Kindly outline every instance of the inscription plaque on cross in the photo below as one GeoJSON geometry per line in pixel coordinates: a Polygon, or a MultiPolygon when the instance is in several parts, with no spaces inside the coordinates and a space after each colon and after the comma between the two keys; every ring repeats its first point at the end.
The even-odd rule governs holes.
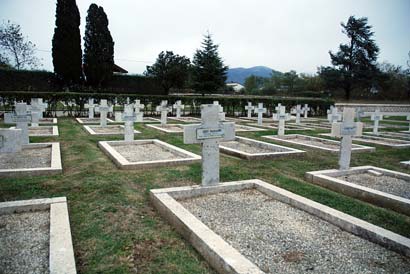
{"type": "Polygon", "coordinates": [[[22,147],[21,139],[22,131],[21,129],[11,129],[1,128],[0,131],[0,153],[15,153],[21,151],[22,147]]]}
{"type": "Polygon", "coordinates": [[[219,169],[220,171],[219,152],[219,141],[229,141],[235,139],[235,124],[231,122],[222,123],[219,119],[218,115],[219,111],[218,105],[208,104],[210,105],[201,105],[201,117],[202,121],[201,124],[185,125],[184,128],[184,144],[195,144],[200,143],[202,148],[202,186],[208,186],[218,184],[220,181],[219,169]]]}
{"type": "Polygon", "coordinates": [[[107,114],[110,109],[110,108],[107,103],[107,101],[106,99],[102,99],[99,106],[98,105],[98,109],[100,113],[100,126],[102,127],[106,127],[107,125],[107,114]]]}
{"type": "Polygon", "coordinates": [[[247,110],[247,118],[251,118],[252,116],[252,112],[255,108],[252,104],[252,102],[247,102],[249,103],[245,106],[245,110],[247,110]]]}
{"type": "Polygon", "coordinates": [[[183,110],[185,106],[183,105],[182,104],[181,100],[177,100],[174,104],[173,107],[176,111],[176,117],[179,118],[181,117],[181,110],[183,110]]]}
{"type": "Polygon", "coordinates": [[[219,107],[218,112],[218,116],[220,121],[224,121],[226,120],[225,115],[225,113],[223,111],[223,106],[221,105],[219,105],[219,101],[213,101],[213,105],[215,105],[219,107]]]}
{"type": "Polygon", "coordinates": [[[134,139],[134,123],[136,120],[136,115],[134,112],[134,107],[132,104],[128,104],[124,106],[124,112],[122,115],[122,119],[124,122],[124,140],[127,141],[133,141],[134,139]]]}
{"type": "Polygon", "coordinates": [[[278,135],[280,136],[285,135],[285,121],[286,121],[290,120],[290,116],[287,112],[286,114],[286,108],[285,106],[281,106],[277,111],[277,113],[273,115],[273,120],[275,121],[279,121],[278,124],[278,135]]]}
{"type": "Polygon", "coordinates": [[[378,107],[372,115],[371,113],[371,120],[374,121],[373,132],[374,134],[378,134],[379,122],[379,121],[383,120],[383,114],[381,113],[379,108],[378,107]]]}
{"type": "Polygon", "coordinates": [[[338,112],[336,107],[331,106],[329,110],[327,112],[327,118],[329,122],[329,123],[333,124],[331,123],[337,122],[342,120],[342,115],[339,113],[338,112]]]}
{"type": "Polygon", "coordinates": [[[307,105],[309,104],[304,104],[304,108],[303,106],[302,110],[304,114],[304,118],[308,118],[308,112],[312,109],[307,105]]]}
{"type": "Polygon", "coordinates": [[[291,112],[294,114],[296,114],[296,124],[299,125],[300,125],[300,119],[302,112],[302,110],[301,105],[297,105],[295,109],[291,112]]]}
{"type": "Polygon", "coordinates": [[[262,126],[263,120],[263,114],[267,112],[267,109],[263,107],[263,103],[258,103],[258,107],[254,109],[254,112],[257,113],[258,117],[257,124],[260,126],[262,126]]]}
{"type": "Polygon", "coordinates": [[[89,98],[88,103],[87,105],[86,103],[86,108],[88,108],[88,117],[89,119],[93,119],[94,117],[94,108],[98,105],[94,104],[94,100],[93,98],[89,98]]]}
{"type": "Polygon", "coordinates": [[[170,107],[168,107],[168,101],[166,100],[162,100],[160,105],[156,107],[156,111],[161,113],[161,124],[162,126],[167,124],[167,114],[172,111],[172,108],[170,107]]]}
{"type": "Polygon", "coordinates": [[[359,122],[354,122],[355,113],[355,109],[351,108],[343,108],[343,122],[338,122],[332,123],[331,136],[337,137],[341,137],[340,147],[339,170],[345,170],[349,169],[350,165],[352,144],[352,136],[362,136],[363,123],[359,122]]]}

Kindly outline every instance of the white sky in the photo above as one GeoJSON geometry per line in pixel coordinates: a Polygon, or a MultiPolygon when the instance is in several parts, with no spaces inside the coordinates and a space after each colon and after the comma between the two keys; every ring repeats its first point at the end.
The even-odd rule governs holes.
{"type": "MultiPolygon", "coordinates": [[[[397,65],[405,66],[410,48],[410,0],[239,0],[144,0],[76,0],[81,16],[81,35],[83,36],[87,9],[92,2],[104,7],[109,19],[109,28],[115,42],[115,62],[132,73],[142,73],[146,66],[154,62],[160,51],[171,50],[176,54],[185,55],[191,59],[196,49],[200,47],[202,36],[209,30],[213,36],[215,42],[220,45],[219,51],[226,64],[232,68],[262,65],[281,71],[295,70],[299,72],[314,73],[319,65],[330,65],[328,50],[336,51],[339,44],[345,41],[345,36],[341,32],[340,22],[346,22],[349,16],[367,17],[375,32],[375,39],[381,50],[379,61],[387,61],[397,65]]],[[[55,0],[0,0],[0,20],[10,20],[21,25],[23,33],[43,51],[37,51],[46,70],[53,70],[51,55],[51,43],[55,22],[55,0]]]]}

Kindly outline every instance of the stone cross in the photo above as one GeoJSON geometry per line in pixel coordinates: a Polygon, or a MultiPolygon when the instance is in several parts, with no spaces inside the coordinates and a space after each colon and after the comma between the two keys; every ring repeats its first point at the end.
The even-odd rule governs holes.
{"type": "Polygon", "coordinates": [[[219,107],[218,112],[218,116],[220,121],[224,121],[226,120],[225,115],[224,111],[223,113],[223,108],[220,104],[219,106],[219,101],[213,101],[213,105],[217,105],[219,107]]]}
{"type": "Polygon", "coordinates": [[[308,118],[308,112],[309,112],[311,108],[307,106],[309,105],[308,104],[304,104],[304,108],[303,106],[302,110],[304,113],[304,118],[308,118]]]}
{"type": "Polygon", "coordinates": [[[30,104],[31,106],[35,106],[39,111],[39,118],[42,119],[43,117],[43,112],[45,112],[48,106],[48,104],[43,102],[43,99],[41,98],[32,98],[30,104]]]}
{"type": "Polygon", "coordinates": [[[124,106],[124,112],[122,115],[122,119],[124,122],[124,140],[127,141],[133,141],[134,139],[134,123],[136,120],[136,115],[134,112],[134,107],[132,104],[128,104],[124,106]]]}
{"type": "Polygon", "coordinates": [[[342,115],[339,113],[338,112],[336,107],[331,106],[329,110],[327,112],[327,118],[330,124],[331,123],[337,122],[342,120],[342,115]]]}
{"type": "Polygon", "coordinates": [[[27,104],[25,103],[16,103],[15,109],[15,113],[11,117],[14,123],[15,122],[16,123],[16,127],[17,129],[21,129],[21,144],[24,145],[29,144],[29,142],[28,123],[31,122],[31,114],[28,113],[27,108],[27,104]]]}
{"type": "Polygon", "coordinates": [[[362,116],[363,118],[364,112],[361,107],[357,107],[356,112],[356,119],[359,123],[361,118],[362,116]]]}
{"type": "Polygon", "coordinates": [[[99,106],[98,107],[100,114],[100,126],[102,127],[106,127],[107,125],[107,114],[110,108],[109,107],[106,99],[102,99],[99,106]]]}
{"type": "Polygon", "coordinates": [[[303,111],[302,110],[301,105],[297,105],[296,107],[297,108],[293,110],[293,113],[296,114],[296,124],[300,125],[300,118],[303,111]]]}
{"type": "Polygon", "coordinates": [[[273,120],[275,121],[279,121],[278,126],[278,135],[280,136],[285,135],[285,121],[286,121],[290,120],[290,116],[287,112],[286,114],[286,108],[285,106],[281,106],[277,111],[277,113],[273,115],[273,120]]]}
{"type": "Polygon", "coordinates": [[[173,106],[174,109],[176,109],[176,118],[180,118],[181,116],[181,109],[183,110],[185,106],[183,105],[182,104],[181,100],[177,100],[173,106]]]}
{"type": "Polygon", "coordinates": [[[135,100],[134,106],[135,112],[137,118],[136,122],[143,122],[143,111],[142,113],[141,109],[144,109],[145,105],[140,103],[140,100],[135,100]]]}
{"type": "Polygon", "coordinates": [[[20,129],[12,129],[0,128],[0,154],[3,153],[15,153],[21,151],[22,147],[21,139],[22,135],[22,130],[20,129]]]}
{"type": "Polygon", "coordinates": [[[245,110],[247,110],[247,117],[250,118],[252,117],[252,112],[255,108],[256,107],[252,106],[252,102],[248,102],[247,106],[245,106],[245,110]]]}
{"type": "Polygon", "coordinates": [[[374,121],[373,132],[373,133],[377,135],[378,134],[379,122],[379,121],[383,120],[383,113],[381,113],[379,108],[378,107],[372,115],[371,113],[371,120],[374,121]]]}
{"type": "Polygon", "coordinates": [[[235,139],[235,124],[232,122],[222,123],[219,119],[219,109],[218,105],[209,104],[207,105],[201,105],[201,116],[202,122],[199,124],[188,125],[184,126],[184,143],[189,144],[200,143],[202,148],[202,185],[206,186],[218,184],[220,181],[219,171],[220,167],[219,162],[219,140],[228,141],[235,139]]]}
{"type": "Polygon", "coordinates": [[[266,113],[267,111],[267,109],[265,108],[263,108],[263,103],[258,103],[258,107],[254,109],[254,112],[257,113],[258,117],[257,124],[260,126],[262,126],[263,120],[263,113],[266,113]]]}
{"type": "Polygon", "coordinates": [[[354,122],[355,112],[355,108],[343,108],[343,122],[338,122],[332,123],[331,136],[338,137],[342,137],[340,145],[340,149],[339,170],[345,170],[349,169],[350,165],[352,144],[352,136],[362,136],[363,123],[359,122],[354,122]]]}
{"type": "Polygon", "coordinates": [[[160,105],[156,107],[156,111],[159,112],[161,112],[161,125],[163,126],[167,124],[167,114],[172,111],[172,108],[170,107],[168,107],[168,101],[163,99],[160,105]]]}
{"type": "MultiPolygon", "coordinates": [[[[31,126],[36,127],[40,126],[39,125],[39,121],[42,114],[42,110],[41,106],[37,103],[35,103],[35,104],[27,106],[29,111],[31,115],[31,126]]],[[[35,102],[37,102],[36,100],[35,102]]]]}
{"type": "Polygon", "coordinates": [[[89,119],[93,119],[94,117],[94,108],[98,105],[94,104],[94,100],[93,98],[89,98],[88,103],[86,107],[88,108],[88,117],[89,119]]]}

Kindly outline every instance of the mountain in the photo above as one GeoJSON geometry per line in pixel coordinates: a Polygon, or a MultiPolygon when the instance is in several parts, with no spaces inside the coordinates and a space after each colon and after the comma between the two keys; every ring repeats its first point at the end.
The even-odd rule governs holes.
{"type": "Polygon", "coordinates": [[[227,77],[227,83],[231,82],[235,82],[239,83],[243,85],[247,77],[252,75],[269,78],[271,77],[272,73],[277,74],[281,74],[281,72],[277,71],[274,70],[268,67],[262,66],[254,66],[256,67],[246,68],[232,68],[228,70],[227,77]]]}

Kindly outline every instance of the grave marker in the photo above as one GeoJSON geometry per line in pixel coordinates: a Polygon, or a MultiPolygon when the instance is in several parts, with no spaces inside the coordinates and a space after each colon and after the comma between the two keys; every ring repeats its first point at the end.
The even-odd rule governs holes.
{"type": "Polygon", "coordinates": [[[110,108],[109,107],[107,104],[107,100],[106,99],[102,99],[99,106],[98,105],[98,109],[100,113],[100,126],[102,127],[106,127],[107,125],[107,114],[110,108]]]}
{"type": "Polygon", "coordinates": [[[86,106],[88,109],[88,117],[89,119],[93,119],[94,117],[94,108],[98,105],[94,104],[94,100],[95,99],[91,98],[88,100],[88,104],[86,104],[86,106]]]}
{"type": "Polygon", "coordinates": [[[275,121],[279,121],[278,130],[278,135],[280,136],[285,135],[285,121],[286,121],[290,120],[290,116],[287,112],[286,114],[286,107],[284,106],[278,106],[277,113],[273,115],[273,120],[275,121]]]}
{"type": "Polygon", "coordinates": [[[247,118],[251,118],[252,116],[252,112],[255,108],[252,104],[252,102],[248,102],[248,104],[249,105],[245,106],[245,110],[247,110],[247,118]]]}
{"type": "Polygon", "coordinates": [[[256,112],[258,116],[258,118],[257,122],[259,126],[262,126],[263,118],[263,113],[266,113],[267,111],[267,109],[265,108],[263,108],[263,103],[258,103],[258,107],[255,109],[254,110],[255,114],[256,112]]]}
{"type": "Polygon", "coordinates": [[[136,120],[136,115],[134,112],[134,107],[132,104],[128,104],[124,106],[124,112],[122,115],[122,119],[124,122],[124,140],[127,141],[133,141],[134,139],[134,123],[136,120]]]}
{"type": "Polygon", "coordinates": [[[361,118],[362,117],[364,116],[364,112],[361,107],[357,107],[356,112],[356,119],[359,123],[361,118]]]}
{"type": "Polygon", "coordinates": [[[304,108],[303,106],[302,110],[304,113],[304,118],[308,118],[308,113],[311,109],[312,108],[308,107],[308,104],[304,104],[304,108]]]}
{"type": "Polygon", "coordinates": [[[408,116],[407,114],[406,120],[409,121],[409,130],[408,130],[410,133],[410,113],[408,116]]]}
{"type": "Polygon", "coordinates": [[[381,113],[379,108],[377,108],[375,112],[372,114],[371,115],[371,120],[374,121],[373,132],[374,134],[378,135],[379,121],[382,120],[383,120],[383,114],[381,113]]]}
{"type": "Polygon", "coordinates": [[[213,105],[217,105],[219,107],[218,112],[218,116],[220,121],[224,121],[226,120],[225,115],[224,111],[223,113],[223,108],[220,104],[219,106],[219,101],[213,101],[213,105]]]}
{"type": "Polygon", "coordinates": [[[219,117],[219,106],[214,104],[210,104],[208,105],[201,105],[201,117],[202,121],[201,124],[188,125],[184,126],[184,144],[193,144],[200,143],[202,148],[202,185],[206,186],[218,184],[220,182],[219,169],[220,168],[219,161],[219,140],[228,141],[235,140],[235,125],[233,122],[221,123],[219,117]]]}
{"type": "Polygon", "coordinates": [[[31,126],[36,127],[40,126],[39,125],[39,121],[42,113],[42,109],[41,106],[36,103],[35,104],[28,106],[29,112],[30,110],[31,118],[31,126]]]}
{"type": "Polygon", "coordinates": [[[11,129],[1,128],[0,131],[0,153],[15,153],[21,151],[22,147],[21,138],[22,134],[22,130],[20,129],[11,129]]]}
{"type": "Polygon", "coordinates": [[[292,113],[295,114],[296,114],[296,124],[299,125],[300,125],[300,119],[302,112],[302,110],[301,105],[297,105],[295,111],[294,109],[292,113]]]}
{"type": "Polygon", "coordinates": [[[15,109],[15,113],[11,114],[11,118],[14,123],[16,123],[16,127],[17,129],[21,129],[21,143],[22,145],[29,144],[29,142],[28,123],[31,122],[31,115],[27,110],[27,104],[25,103],[16,103],[15,109]]]}
{"type": "Polygon", "coordinates": [[[181,110],[183,110],[185,106],[183,105],[182,104],[181,100],[177,100],[173,106],[174,109],[176,109],[176,118],[180,118],[181,116],[181,110]]]}
{"type": "Polygon", "coordinates": [[[39,119],[42,119],[43,117],[43,112],[45,112],[48,106],[48,104],[43,102],[43,99],[41,98],[32,98],[30,104],[31,106],[35,106],[35,108],[39,110],[39,119]]]}
{"type": "Polygon", "coordinates": [[[330,108],[331,109],[327,111],[327,118],[329,122],[331,124],[335,122],[341,121],[342,117],[343,116],[339,113],[338,112],[336,107],[331,106],[330,108]]]}
{"type": "Polygon", "coordinates": [[[332,123],[331,136],[342,137],[340,144],[340,149],[339,170],[345,170],[349,169],[350,165],[352,144],[352,136],[358,136],[362,135],[363,123],[359,122],[354,122],[355,112],[354,108],[343,108],[343,122],[338,122],[332,123]]]}
{"type": "Polygon", "coordinates": [[[134,106],[136,117],[136,122],[143,122],[143,111],[142,113],[141,109],[144,109],[145,105],[140,103],[140,100],[135,100],[134,106]]]}
{"type": "Polygon", "coordinates": [[[167,124],[167,114],[172,111],[172,108],[170,107],[168,107],[168,101],[166,100],[162,100],[160,105],[156,107],[156,110],[157,112],[161,112],[161,125],[163,126],[167,124]]]}

